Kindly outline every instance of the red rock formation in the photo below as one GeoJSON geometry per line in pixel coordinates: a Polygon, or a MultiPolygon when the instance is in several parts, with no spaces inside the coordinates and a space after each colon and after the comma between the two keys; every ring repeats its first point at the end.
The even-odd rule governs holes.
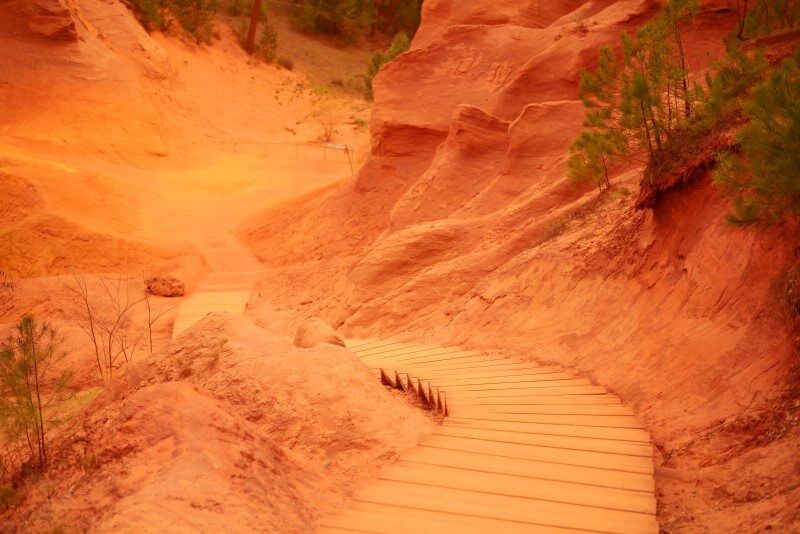
{"type": "MultiPolygon", "coordinates": [[[[784,265],[798,243],[790,228],[757,233],[729,227],[722,217],[726,208],[706,177],[680,191],[669,192],[655,209],[643,213],[633,207],[640,169],[626,167],[616,176],[617,190],[601,194],[571,187],[564,171],[569,144],[581,127],[583,109],[577,98],[578,69],[592,64],[601,45],[616,42],[619,31],[639,26],[654,10],[652,2],[636,1],[555,2],[462,2],[426,1],[422,27],[410,51],[386,66],[375,79],[372,156],[354,181],[273,213],[245,235],[264,263],[274,268],[263,284],[253,313],[269,315],[292,304],[304,315],[320,315],[353,334],[388,335],[505,349],[528,357],[578,368],[637,406],[659,449],[660,520],[666,529],[745,530],[796,522],[798,506],[791,479],[780,466],[796,464],[798,430],[787,423],[767,423],[797,410],[791,390],[795,342],[775,295],[784,265]],[[772,428],[769,439],[756,439],[764,428],[772,428]],[[754,431],[742,430],[743,417],[754,431]],[[528,15],[535,5],[542,16],[528,15]]],[[[733,24],[728,12],[705,9],[685,35],[691,68],[699,70],[733,24]]],[[[290,328],[300,317],[284,314],[290,328]]]]}

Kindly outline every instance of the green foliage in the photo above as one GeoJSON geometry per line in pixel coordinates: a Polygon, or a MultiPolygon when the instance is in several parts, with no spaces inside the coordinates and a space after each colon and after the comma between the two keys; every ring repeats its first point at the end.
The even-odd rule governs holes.
{"type": "Polygon", "coordinates": [[[183,28],[193,36],[198,44],[210,42],[213,30],[213,22],[215,14],[219,6],[218,0],[168,0],[171,11],[183,28]]]}
{"type": "Polygon", "coordinates": [[[294,65],[293,61],[289,58],[283,57],[278,57],[277,62],[278,65],[287,70],[293,70],[294,65]]]}
{"type": "Polygon", "coordinates": [[[374,2],[367,0],[306,0],[295,11],[295,20],[300,27],[312,33],[338,35],[348,42],[356,38],[363,29],[368,27],[374,18],[374,2]]]}
{"type": "MultiPolygon", "coordinates": [[[[26,449],[33,463],[40,468],[46,466],[48,460],[46,436],[48,431],[59,423],[59,406],[68,396],[68,388],[72,373],[59,366],[66,353],[60,350],[56,330],[48,323],[39,321],[27,314],[19,322],[14,331],[0,347],[0,420],[4,434],[3,438],[7,448],[20,443],[22,450],[26,449]]],[[[8,464],[18,455],[7,454],[4,460],[4,476],[14,471],[8,464]]]]}
{"type": "Polygon", "coordinates": [[[246,0],[228,0],[225,6],[225,11],[231,16],[240,16],[247,12],[248,12],[248,5],[252,8],[252,2],[246,2],[246,0]]]}
{"type": "Polygon", "coordinates": [[[701,120],[706,121],[706,126],[710,128],[720,123],[742,108],[742,101],[747,98],[752,87],[761,80],[767,70],[768,64],[761,50],[757,50],[750,55],[741,48],[740,41],[732,35],[725,38],[726,52],[725,56],[719,60],[711,60],[711,72],[706,75],[705,88],[699,93],[702,101],[701,120]]]}
{"type": "Polygon", "coordinates": [[[278,45],[277,32],[274,26],[265,21],[262,25],[262,32],[261,36],[257,42],[255,48],[254,53],[265,60],[271,62],[275,62],[277,58],[277,51],[278,45]]]}
{"type": "Polygon", "coordinates": [[[774,223],[800,214],[800,48],[794,58],[787,60],[762,83],[753,90],[751,101],[744,107],[751,122],[739,135],[741,158],[729,153],[721,157],[713,179],[723,192],[733,198],[733,212],[727,216],[732,223],[745,224],[757,222],[774,223]]]}
{"type": "Polygon", "coordinates": [[[311,33],[336,35],[346,42],[351,42],[368,30],[372,33],[379,31],[386,33],[395,33],[402,30],[413,36],[420,22],[422,0],[305,0],[295,8],[294,19],[298,26],[311,33]]]}
{"type": "Polygon", "coordinates": [[[377,74],[383,65],[405,52],[410,48],[410,40],[408,36],[405,32],[399,32],[393,39],[388,49],[384,53],[378,52],[373,55],[365,78],[365,98],[372,100],[374,95],[372,85],[374,78],[377,74]]]}
{"type": "Polygon", "coordinates": [[[167,0],[129,0],[136,11],[143,26],[149,31],[166,29],[165,13],[167,8],[167,0]]]}
{"type": "Polygon", "coordinates": [[[168,17],[172,16],[180,23],[182,27],[194,37],[197,43],[210,42],[213,29],[213,20],[219,5],[219,0],[129,0],[139,15],[139,17],[146,29],[151,30],[155,29],[166,30],[168,17]]]}
{"type": "Polygon", "coordinates": [[[605,186],[610,188],[609,171],[611,166],[617,157],[625,155],[627,148],[626,143],[619,130],[611,129],[592,129],[583,131],[570,147],[570,157],[568,162],[569,174],[571,180],[576,183],[582,183],[589,182],[601,189],[605,186]]]}
{"type": "Polygon", "coordinates": [[[665,148],[676,137],[681,135],[692,114],[697,95],[689,85],[681,29],[683,24],[692,20],[699,8],[698,0],[669,0],[657,15],[633,34],[622,33],[621,38],[622,47],[620,58],[609,45],[601,49],[597,69],[592,72],[582,70],[580,80],[580,97],[588,111],[583,125],[587,128],[572,145],[569,166],[571,179],[578,181],[591,181],[599,186],[608,185],[608,169],[616,160],[629,158],[644,153],[651,168],[657,166],[665,148]]]}
{"type": "Polygon", "coordinates": [[[746,11],[741,32],[741,38],[748,38],[779,35],[793,31],[800,28],[800,0],[756,0],[750,8],[746,1],[742,7],[746,11]]]}

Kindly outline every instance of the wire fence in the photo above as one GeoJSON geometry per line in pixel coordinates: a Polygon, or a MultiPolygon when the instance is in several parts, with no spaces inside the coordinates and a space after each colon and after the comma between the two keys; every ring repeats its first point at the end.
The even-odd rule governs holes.
{"type": "Polygon", "coordinates": [[[234,153],[251,154],[256,152],[268,158],[270,154],[270,147],[293,147],[295,160],[299,161],[301,157],[301,152],[311,150],[320,153],[322,162],[328,161],[332,154],[339,154],[345,158],[353,175],[355,162],[360,158],[364,159],[369,155],[368,151],[359,150],[347,144],[329,142],[325,143],[301,142],[280,142],[256,140],[222,140],[216,139],[211,141],[222,147],[226,147],[234,153]]]}

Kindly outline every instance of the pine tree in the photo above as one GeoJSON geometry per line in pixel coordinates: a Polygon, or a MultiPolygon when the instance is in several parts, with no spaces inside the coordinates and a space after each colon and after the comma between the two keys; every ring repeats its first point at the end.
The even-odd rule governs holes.
{"type": "Polygon", "coordinates": [[[371,59],[365,79],[365,97],[368,101],[373,99],[373,92],[372,83],[378,72],[384,64],[394,59],[402,53],[407,51],[410,47],[410,40],[405,32],[401,32],[395,36],[386,52],[377,52],[371,59]]]}
{"type": "Polygon", "coordinates": [[[58,405],[68,397],[68,386],[72,375],[70,371],[56,368],[65,355],[59,348],[56,330],[48,323],[38,321],[29,315],[22,318],[14,331],[0,348],[0,420],[5,433],[4,440],[7,444],[22,442],[27,448],[31,457],[39,467],[45,467],[48,461],[46,436],[48,431],[58,423],[58,405]]]}
{"type": "Polygon", "coordinates": [[[170,9],[185,30],[192,34],[198,44],[210,42],[213,29],[213,23],[214,17],[219,6],[218,0],[168,0],[170,9]]]}
{"type": "Polygon", "coordinates": [[[582,71],[580,82],[580,95],[588,111],[584,124],[588,129],[572,145],[570,164],[570,176],[576,180],[588,179],[597,183],[601,176],[604,184],[606,170],[620,157],[629,158],[644,153],[651,169],[657,166],[661,155],[677,136],[682,135],[683,126],[690,120],[697,95],[689,83],[682,34],[684,24],[692,20],[699,8],[698,0],[669,0],[657,15],[633,34],[623,33],[621,37],[621,53],[618,59],[611,47],[601,48],[597,69],[593,72],[582,71]]]}
{"type": "Polygon", "coordinates": [[[772,223],[800,214],[800,47],[794,58],[788,59],[765,81],[753,90],[752,101],[745,107],[751,123],[740,133],[741,158],[729,153],[722,156],[714,176],[715,182],[724,193],[732,197],[734,210],[727,218],[733,223],[746,224],[757,222],[772,223]]]}
{"type": "Polygon", "coordinates": [[[740,41],[734,35],[729,35],[724,40],[726,47],[726,53],[721,59],[711,62],[711,72],[706,75],[705,82],[705,87],[700,93],[702,108],[700,115],[701,120],[706,122],[705,127],[712,128],[742,108],[743,100],[749,95],[751,88],[761,80],[768,67],[767,61],[762,51],[757,49],[754,53],[747,53],[742,49],[740,41]]]}
{"type": "Polygon", "coordinates": [[[757,0],[747,13],[743,25],[742,35],[748,38],[779,35],[793,31],[800,28],[800,0],[757,0]]]}

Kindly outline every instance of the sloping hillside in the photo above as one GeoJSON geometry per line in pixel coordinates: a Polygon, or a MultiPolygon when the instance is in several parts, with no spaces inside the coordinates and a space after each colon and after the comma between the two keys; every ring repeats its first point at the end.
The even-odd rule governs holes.
{"type": "MultiPolygon", "coordinates": [[[[614,42],[621,30],[636,28],[654,12],[649,2],[625,1],[495,3],[426,2],[422,26],[410,51],[385,67],[376,79],[371,156],[357,177],[340,187],[285,206],[251,222],[244,233],[254,252],[271,269],[250,306],[252,315],[266,324],[293,326],[306,314],[322,315],[353,334],[388,335],[476,347],[500,347],[522,356],[579,369],[636,406],[658,445],[659,518],[664,529],[746,531],[792,525],[798,520],[797,453],[797,339],[783,310],[780,290],[786,267],[799,243],[792,227],[756,231],[732,228],[722,216],[726,208],[707,178],[666,195],[654,209],[638,212],[634,206],[641,169],[625,168],[614,180],[616,187],[604,193],[576,189],[566,180],[567,147],[580,128],[584,112],[576,94],[579,68],[591,65],[601,44],[614,42]]],[[[706,67],[707,52],[718,52],[722,35],[734,24],[731,13],[708,1],[686,36],[689,64],[696,74],[706,67]]]]}

